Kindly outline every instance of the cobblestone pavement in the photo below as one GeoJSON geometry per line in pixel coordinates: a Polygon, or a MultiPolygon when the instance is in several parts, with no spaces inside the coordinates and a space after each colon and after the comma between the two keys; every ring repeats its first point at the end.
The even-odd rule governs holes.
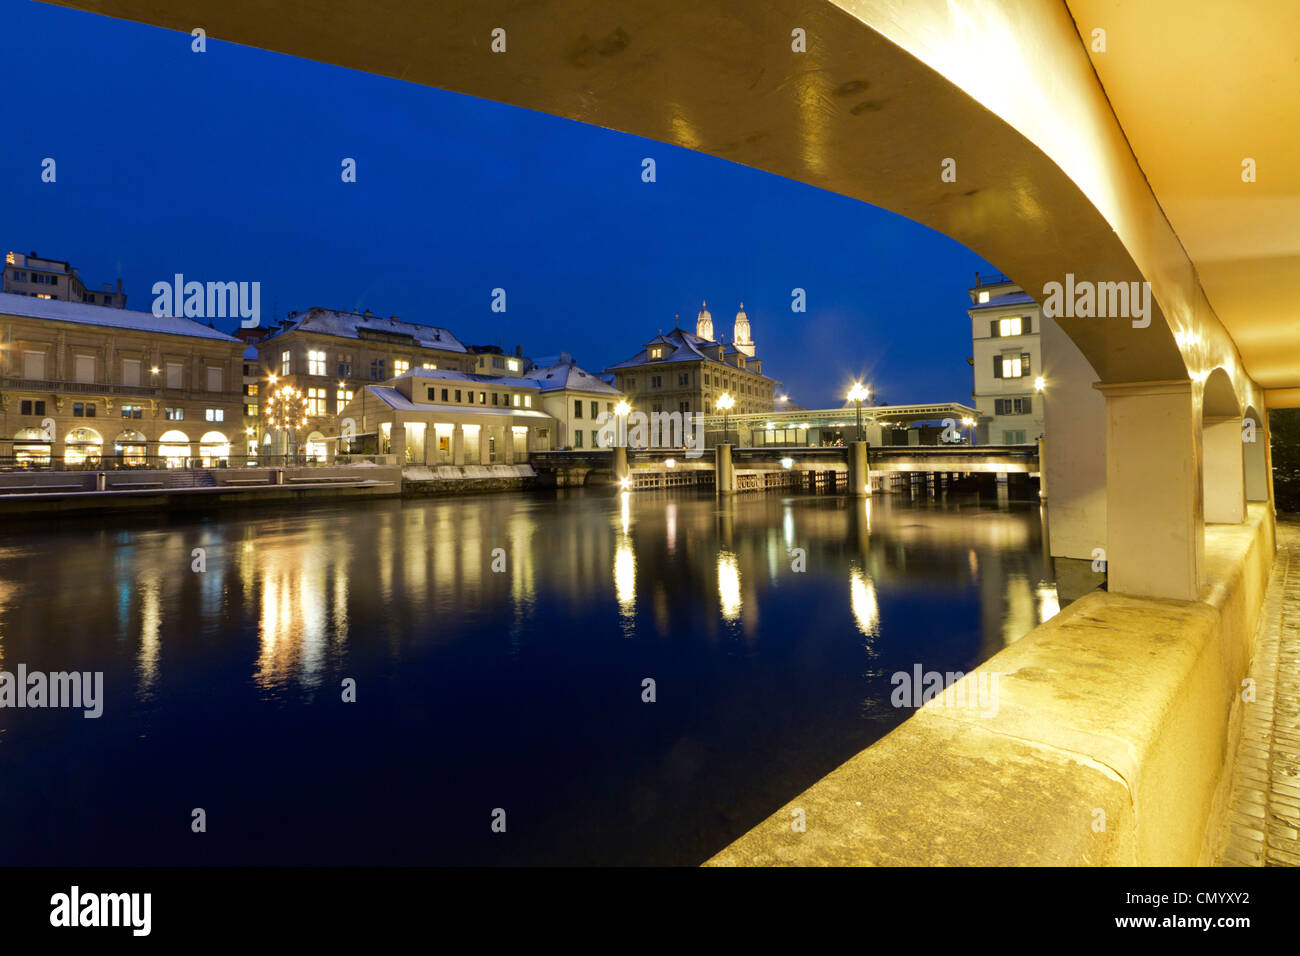
{"type": "Polygon", "coordinates": [[[1254,704],[1246,704],[1233,777],[1229,809],[1218,842],[1215,863],[1224,866],[1300,866],[1300,521],[1280,519],[1277,526],[1277,552],[1256,637],[1256,655],[1248,674],[1256,683],[1257,698],[1254,704]]]}

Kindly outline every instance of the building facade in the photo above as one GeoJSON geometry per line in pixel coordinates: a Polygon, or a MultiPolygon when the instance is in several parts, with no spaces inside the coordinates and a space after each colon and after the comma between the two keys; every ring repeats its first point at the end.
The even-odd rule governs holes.
{"type": "Polygon", "coordinates": [[[974,376],[973,403],[980,413],[977,428],[978,442],[984,444],[1032,444],[1045,432],[1041,389],[1042,349],[1042,328],[1047,319],[1030,296],[1004,276],[982,277],[977,274],[975,286],[969,290],[972,306],[968,311],[972,329],[973,347],[972,361],[974,376]]]}
{"type": "Polygon", "coordinates": [[[122,281],[118,279],[115,286],[106,283],[99,291],[88,290],[79,277],[78,270],[65,261],[42,258],[34,252],[27,254],[8,252],[5,256],[4,270],[0,277],[0,292],[51,300],[74,302],[125,309],[126,295],[122,290],[122,281]]]}
{"type": "Polygon", "coordinates": [[[634,408],[644,412],[715,413],[717,399],[726,392],[734,399],[733,414],[769,411],[776,407],[776,392],[779,382],[764,375],[750,331],[749,319],[742,308],[736,315],[732,344],[713,340],[713,318],[703,303],[694,333],[676,328],[651,340],[632,358],[605,369],[613,378],[614,388],[623,394],[634,408]]]}
{"type": "Polygon", "coordinates": [[[541,407],[555,422],[555,441],[553,447],[557,450],[601,448],[598,435],[607,416],[613,415],[618,402],[624,399],[622,393],[599,378],[581,369],[566,352],[544,365],[535,366],[525,373],[526,377],[538,383],[541,394],[541,407]]]}
{"type": "MultiPolygon", "coordinates": [[[[292,314],[276,331],[257,342],[262,412],[269,391],[286,384],[302,392],[306,401],[307,425],[294,438],[295,450],[305,451],[309,457],[322,458],[327,454],[327,441],[338,436],[336,423],[343,409],[367,386],[385,383],[415,369],[448,370],[470,373],[476,368],[476,358],[449,330],[375,315],[313,308],[302,314],[292,314]]],[[[262,425],[263,454],[278,455],[290,450],[288,437],[262,425]]],[[[359,403],[358,434],[371,434],[375,429],[364,403],[359,403]]]]}
{"type": "Polygon", "coordinates": [[[0,292],[0,461],[25,465],[60,463],[68,467],[216,464],[230,463],[232,441],[237,455],[242,418],[242,342],[190,319],[0,292]]]}

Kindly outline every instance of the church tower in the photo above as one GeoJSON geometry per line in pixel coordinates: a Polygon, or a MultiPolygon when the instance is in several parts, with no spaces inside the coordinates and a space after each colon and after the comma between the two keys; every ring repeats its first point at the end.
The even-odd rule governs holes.
{"type": "Polygon", "coordinates": [[[734,326],[733,343],[737,349],[752,358],[755,354],[756,348],[752,340],[749,320],[743,308],[743,301],[736,315],[734,326]]]}
{"type": "Polygon", "coordinates": [[[697,318],[697,324],[696,335],[706,340],[713,341],[713,326],[712,317],[706,307],[706,303],[702,301],[702,306],[697,318]]]}

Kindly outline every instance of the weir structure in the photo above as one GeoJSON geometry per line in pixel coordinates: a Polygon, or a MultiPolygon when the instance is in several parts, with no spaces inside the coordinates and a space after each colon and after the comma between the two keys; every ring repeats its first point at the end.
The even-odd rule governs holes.
{"type": "Polygon", "coordinates": [[[1085,598],[984,665],[1005,672],[997,717],[981,721],[928,705],[895,732],[796,799],[808,810],[807,833],[793,833],[782,810],[719,856],[718,863],[908,862],[1187,863],[1200,859],[1242,704],[1238,693],[1274,545],[1266,410],[1300,405],[1300,194],[1300,100],[1294,97],[1298,65],[1280,37],[1300,35],[1300,9],[1290,0],[1255,0],[1247,15],[1231,4],[1198,6],[1193,17],[1180,0],[1118,6],[1105,0],[802,0],[783,2],[625,0],[524,3],[501,0],[328,0],[278,9],[213,0],[69,0],[68,6],[308,58],[521,106],[697,150],[874,203],[949,235],[993,263],[1041,303],[1048,283],[1149,283],[1153,312],[1138,323],[1126,317],[1058,317],[1061,339],[1045,344],[1045,463],[1053,554],[1078,558],[1104,549],[1111,591],[1085,598]],[[984,782],[973,793],[958,779],[974,773],[984,782]]]}

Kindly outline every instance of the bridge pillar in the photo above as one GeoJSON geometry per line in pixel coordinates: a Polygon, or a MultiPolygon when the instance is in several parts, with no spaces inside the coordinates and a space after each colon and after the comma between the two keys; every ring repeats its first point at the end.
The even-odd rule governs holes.
{"type": "Polygon", "coordinates": [[[630,472],[628,457],[628,450],[626,446],[620,445],[613,448],[613,461],[612,472],[615,483],[621,485],[624,479],[629,478],[630,472]]]}
{"type": "Polygon", "coordinates": [[[1203,484],[1204,520],[1208,523],[1242,523],[1246,517],[1245,475],[1241,418],[1237,417],[1203,418],[1203,484]]]}
{"type": "Polygon", "coordinates": [[[716,446],[715,453],[715,495],[729,495],[734,493],[736,489],[734,468],[732,461],[732,445],[726,443],[716,446]]]}
{"type": "Polygon", "coordinates": [[[1106,488],[1108,588],[1113,594],[1195,601],[1204,581],[1204,520],[1202,506],[1201,439],[1190,379],[1180,380],[1096,385],[1106,399],[1106,488]]]}
{"type": "Polygon", "coordinates": [[[848,490],[851,497],[871,497],[871,491],[868,462],[868,443],[864,441],[854,441],[849,444],[848,453],[848,490]]]}

